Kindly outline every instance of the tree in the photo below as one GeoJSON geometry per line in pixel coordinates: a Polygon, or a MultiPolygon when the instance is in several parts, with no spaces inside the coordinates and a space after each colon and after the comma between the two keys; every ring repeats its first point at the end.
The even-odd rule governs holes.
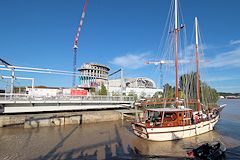
{"type": "Polygon", "coordinates": [[[119,96],[122,95],[118,92],[116,92],[112,91],[112,96],[119,96]]]}
{"type": "Polygon", "coordinates": [[[180,89],[187,97],[188,98],[193,99],[197,99],[197,74],[193,72],[189,73],[191,74],[184,74],[181,76],[180,77],[179,85],[180,89]]]}
{"type": "Polygon", "coordinates": [[[99,91],[99,95],[107,95],[107,90],[104,84],[103,85],[102,83],[101,88],[99,91]]]}
{"type": "Polygon", "coordinates": [[[153,98],[162,98],[163,96],[163,92],[159,91],[155,93],[152,97],[153,98]]]}
{"type": "Polygon", "coordinates": [[[212,88],[205,83],[202,83],[201,86],[202,95],[204,96],[201,97],[201,101],[205,104],[212,103],[216,103],[219,98],[219,93],[218,95],[217,90],[212,88]]]}
{"type": "Polygon", "coordinates": [[[163,94],[165,98],[173,98],[174,96],[174,88],[170,85],[168,83],[164,85],[163,88],[163,94]]]}
{"type": "Polygon", "coordinates": [[[133,96],[135,101],[136,99],[137,101],[138,96],[135,92],[131,90],[128,94],[128,96],[133,96]]]}
{"type": "MultiPolygon", "coordinates": [[[[180,89],[183,93],[186,98],[191,99],[197,99],[197,76],[196,72],[193,72],[189,74],[183,74],[180,78],[179,84],[180,88],[180,89]]],[[[200,81],[200,95],[201,95],[200,99],[202,103],[206,104],[211,103],[216,103],[218,99],[219,96],[216,90],[217,89],[212,88],[208,85],[205,83],[200,81]]]]}

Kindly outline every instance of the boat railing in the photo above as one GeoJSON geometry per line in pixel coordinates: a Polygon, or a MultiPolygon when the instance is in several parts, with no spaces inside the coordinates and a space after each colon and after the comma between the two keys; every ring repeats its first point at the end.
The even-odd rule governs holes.
{"type": "Polygon", "coordinates": [[[24,94],[18,94],[0,93],[0,101],[117,101],[130,102],[134,102],[134,97],[132,96],[112,96],[94,95],[83,96],[75,95],[65,95],[47,96],[43,96],[24,94]]]}

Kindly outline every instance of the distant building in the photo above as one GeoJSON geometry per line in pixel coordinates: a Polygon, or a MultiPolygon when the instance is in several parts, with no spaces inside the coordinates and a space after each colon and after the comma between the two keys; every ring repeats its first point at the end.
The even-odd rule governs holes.
{"type": "Polygon", "coordinates": [[[85,96],[87,95],[87,91],[82,89],[63,88],[59,87],[55,87],[39,86],[35,86],[34,88],[30,87],[26,87],[26,93],[29,95],[36,97],[48,97],[65,96],[85,96]]]}
{"type": "Polygon", "coordinates": [[[140,77],[136,78],[124,78],[123,81],[123,85],[121,88],[121,79],[109,80],[109,85],[108,89],[111,95],[112,94],[120,94],[121,92],[121,91],[126,95],[133,94],[137,94],[138,96],[142,96],[151,97],[157,92],[163,91],[161,90],[163,89],[158,89],[155,83],[152,79],[144,77],[140,77]]]}
{"type": "Polygon", "coordinates": [[[236,96],[226,96],[226,99],[238,99],[240,97],[236,96]]]}
{"type": "Polygon", "coordinates": [[[80,71],[81,76],[79,78],[79,87],[82,88],[88,89],[91,88],[95,88],[101,86],[101,84],[104,84],[106,87],[108,80],[108,75],[110,68],[106,66],[101,64],[91,63],[88,63],[84,64],[77,70],[80,71]]]}

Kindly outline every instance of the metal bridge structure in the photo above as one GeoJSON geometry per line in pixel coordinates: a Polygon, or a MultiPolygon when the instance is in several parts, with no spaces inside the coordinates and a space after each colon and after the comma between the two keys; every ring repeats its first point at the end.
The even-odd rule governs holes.
{"type": "Polygon", "coordinates": [[[2,93],[4,94],[0,94],[0,113],[6,114],[9,113],[27,113],[48,112],[69,111],[92,110],[112,109],[125,108],[132,108],[134,103],[134,97],[130,96],[43,96],[39,97],[33,96],[26,94],[10,94],[2,93]]]}

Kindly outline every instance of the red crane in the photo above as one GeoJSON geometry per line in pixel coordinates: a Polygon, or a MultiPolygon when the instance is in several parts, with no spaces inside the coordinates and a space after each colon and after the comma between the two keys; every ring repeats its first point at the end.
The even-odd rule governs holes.
{"type": "Polygon", "coordinates": [[[89,0],[86,0],[84,5],[80,21],[77,31],[74,41],[73,52],[74,50],[73,55],[74,53],[73,58],[73,72],[74,72],[73,76],[73,80],[72,87],[76,87],[76,66],[77,56],[78,42],[80,34],[82,28],[85,15],[88,3],[89,0]]]}

